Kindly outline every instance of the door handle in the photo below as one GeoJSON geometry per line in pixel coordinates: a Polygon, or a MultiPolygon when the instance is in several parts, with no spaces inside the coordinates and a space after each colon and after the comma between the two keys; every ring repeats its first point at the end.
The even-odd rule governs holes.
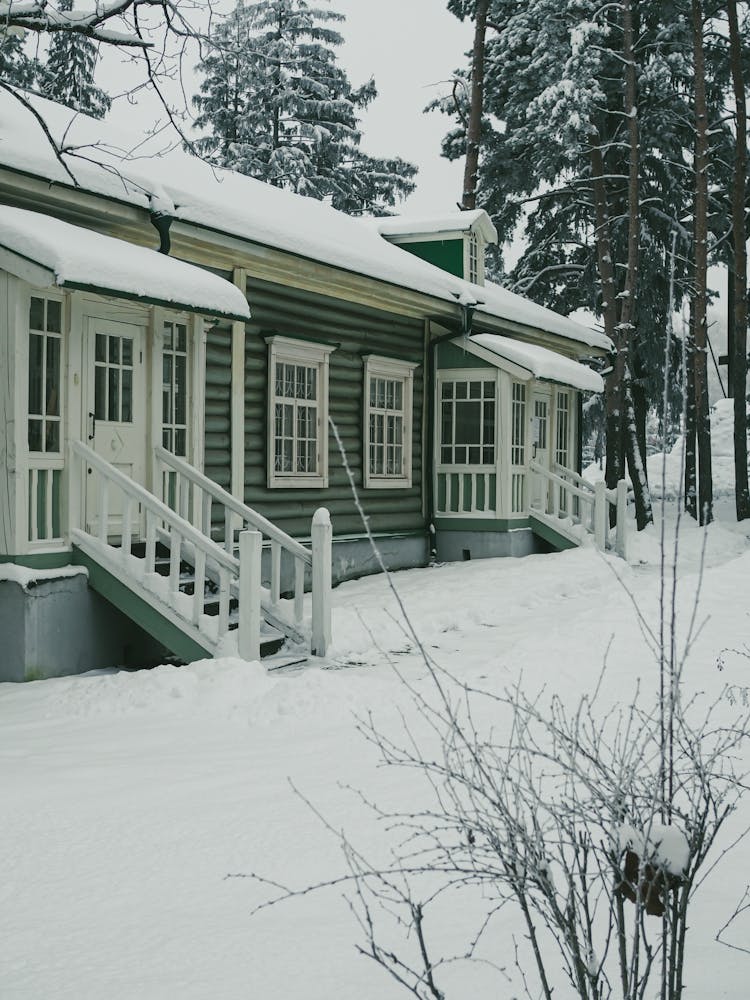
{"type": "Polygon", "coordinates": [[[89,412],[88,416],[91,422],[90,428],[90,432],[88,436],[88,440],[91,441],[95,438],[96,421],[96,417],[94,412],[89,412]]]}

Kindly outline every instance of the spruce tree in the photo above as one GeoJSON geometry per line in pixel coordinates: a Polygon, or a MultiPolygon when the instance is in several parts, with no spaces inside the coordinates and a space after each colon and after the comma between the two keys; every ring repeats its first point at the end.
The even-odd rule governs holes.
{"type": "MultiPolygon", "coordinates": [[[[39,82],[42,93],[50,99],[96,118],[103,118],[111,104],[110,98],[94,84],[94,74],[98,55],[96,44],[85,36],[61,31],[52,34],[46,63],[41,73],[39,82]]],[[[60,0],[58,6],[61,11],[73,10],[73,0],[60,0]]]]}
{"type": "Polygon", "coordinates": [[[382,159],[366,155],[361,149],[357,113],[367,107],[377,94],[373,80],[356,89],[336,61],[336,49],[343,39],[334,26],[343,20],[342,15],[300,0],[262,0],[247,4],[241,3],[213,29],[210,52],[198,68],[205,77],[194,103],[199,112],[195,124],[208,132],[195,145],[199,153],[217,164],[317,199],[329,198],[334,206],[352,213],[364,211],[382,213],[412,191],[416,168],[398,158],[382,159]]]}
{"type": "Polygon", "coordinates": [[[36,61],[24,53],[22,37],[2,30],[2,26],[0,23],[0,81],[26,90],[34,85],[37,67],[36,61]]]}

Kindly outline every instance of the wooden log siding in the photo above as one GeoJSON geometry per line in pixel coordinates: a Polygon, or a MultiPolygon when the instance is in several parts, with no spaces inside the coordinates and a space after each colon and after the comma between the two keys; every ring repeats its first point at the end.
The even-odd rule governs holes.
{"type": "Polygon", "coordinates": [[[224,324],[210,329],[206,343],[205,447],[204,468],[205,474],[225,489],[230,489],[231,475],[230,447],[231,363],[231,325],[224,324]]]}
{"type": "Polygon", "coordinates": [[[247,324],[245,398],[245,502],[265,515],[285,531],[297,537],[309,537],[311,517],[316,507],[324,505],[331,511],[335,536],[363,534],[363,530],[335,439],[329,433],[329,485],[327,489],[267,489],[268,346],[263,338],[272,334],[322,341],[339,345],[330,357],[329,384],[329,414],[337,425],[371,528],[376,533],[420,532],[426,529],[422,508],[422,423],[424,382],[423,361],[424,326],[420,320],[402,318],[351,303],[249,278],[247,288],[253,319],[247,324]],[[421,365],[414,372],[412,442],[412,487],[408,489],[363,489],[364,353],[400,358],[421,365]]]}

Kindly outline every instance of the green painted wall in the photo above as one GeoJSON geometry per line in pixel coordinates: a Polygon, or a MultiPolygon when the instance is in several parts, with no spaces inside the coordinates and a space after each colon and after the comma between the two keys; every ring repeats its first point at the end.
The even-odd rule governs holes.
{"type": "Polygon", "coordinates": [[[330,357],[329,388],[329,412],[338,427],[362,502],[374,532],[425,531],[426,523],[422,511],[422,467],[423,349],[423,322],[251,278],[247,288],[253,318],[246,328],[245,427],[245,501],[288,532],[299,537],[309,536],[311,519],[315,509],[324,504],[331,512],[335,535],[361,535],[363,531],[335,439],[329,434],[329,487],[325,489],[267,489],[267,432],[268,348],[263,337],[274,334],[322,341],[339,345],[330,357]],[[421,365],[414,373],[412,456],[412,487],[408,489],[363,489],[363,355],[369,353],[401,358],[421,365]]]}
{"type": "Polygon", "coordinates": [[[437,352],[438,369],[487,369],[494,370],[494,367],[487,362],[471,354],[449,341],[446,341],[438,345],[437,352]]]}
{"type": "Polygon", "coordinates": [[[400,248],[452,274],[464,278],[464,254],[463,239],[452,239],[450,240],[424,241],[409,243],[399,243],[400,248]]]}
{"type": "Polygon", "coordinates": [[[224,323],[211,329],[207,338],[206,347],[205,447],[205,474],[224,488],[229,490],[231,481],[230,445],[231,421],[231,326],[224,323]]]}

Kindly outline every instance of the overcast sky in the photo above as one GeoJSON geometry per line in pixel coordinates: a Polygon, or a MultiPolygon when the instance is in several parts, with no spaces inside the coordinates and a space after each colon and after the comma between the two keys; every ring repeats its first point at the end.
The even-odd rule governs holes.
{"type": "MultiPolygon", "coordinates": [[[[450,118],[439,113],[423,114],[424,107],[436,94],[445,92],[452,73],[461,64],[471,44],[471,26],[456,19],[446,8],[446,0],[333,0],[329,7],[347,17],[339,29],[345,40],[337,55],[355,87],[374,77],[380,94],[362,116],[363,148],[372,155],[399,156],[419,166],[416,193],[398,209],[414,213],[442,212],[455,207],[462,190],[462,163],[450,163],[440,155],[440,141],[450,125],[450,118]]],[[[157,117],[165,117],[157,102],[144,90],[137,95],[137,104],[124,100],[116,101],[110,117],[133,134],[152,128],[157,117]]],[[[133,67],[123,59],[123,53],[108,51],[97,73],[97,82],[112,95],[127,90],[133,85],[133,67]]],[[[190,58],[184,64],[186,89],[195,93],[200,85],[200,75],[190,78],[190,58]]],[[[232,9],[233,0],[226,0],[225,9],[232,9]]],[[[175,91],[173,98],[178,104],[182,97],[175,91]]]]}

